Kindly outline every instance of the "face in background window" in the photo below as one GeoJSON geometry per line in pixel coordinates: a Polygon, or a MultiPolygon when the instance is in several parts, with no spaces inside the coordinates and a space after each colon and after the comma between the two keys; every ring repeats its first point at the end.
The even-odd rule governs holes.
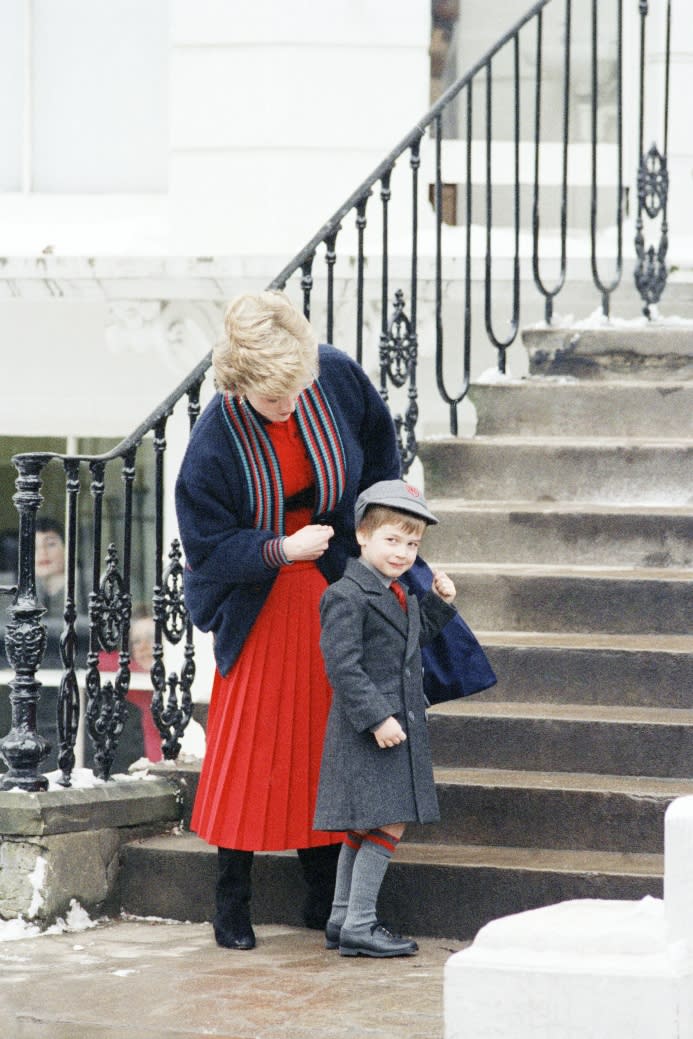
{"type": "Polygon", "coordinates": [[[35,548],[35,560],[36,576],[47,586],[59,587],[64,582],[65,552],[64,542],[58,533],[54,531],[40,531],[36,533],[35,548]]]}
{"type": "Polygon", "coordinates": [[[154,663],[153,653],[154,635],[154,620],[150,617],[142,617],[133,621],[130,631],[130,646],[132,663],[144,671],[149,671],[154,663]]]}

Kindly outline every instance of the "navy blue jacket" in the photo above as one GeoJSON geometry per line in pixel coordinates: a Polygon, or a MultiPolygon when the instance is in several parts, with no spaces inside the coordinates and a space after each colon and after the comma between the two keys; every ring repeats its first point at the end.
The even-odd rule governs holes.
{"type": "MultiPolygon", "coordinates": [[[[273,502],[254,502],[245,454],[229,421],[224,394],[217,394],[201,415],[192,432],[176,484],[176,508],[180,535],[186,559],[184,579],[185,602],[196,627],[214,633],[216,665],[224,675],[233,665],[279,571],[266,547],[283,529],[283,496],[280,489],[273,502]],[[267,527],[268,513],[279,518],[267,527]]],[[[359,555],[354,533],[354,504],[359,493],[372,483],[400,477],[400,460],[393,423],[386,406],[362,368],[343,352],[329,345],[319,346],[320,371],[318,381],[321,398],[327,402],[341,445],[344,469],[340,495],[331,508],[317,513],[312,521],[333,525],[335,532],[327,552],[316,562],[329,584],[342,576],[347,558],[359,555]]]]}

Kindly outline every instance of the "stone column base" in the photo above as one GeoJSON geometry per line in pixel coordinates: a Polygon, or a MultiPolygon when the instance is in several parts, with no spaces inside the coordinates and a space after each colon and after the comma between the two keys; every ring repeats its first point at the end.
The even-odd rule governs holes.
{"type": "Polygon", "coordinates": [[[90,788],[31,793],[15,790],[0,793],[0,918],[7,920],[21,917],[45,926],[66,915],[74,898],[88,912],[100,914],[119,911],[119,852],[124,843],[161,832],[179,823],[181,811],[177,786],[166,778],[115,780],[90,788]]]}

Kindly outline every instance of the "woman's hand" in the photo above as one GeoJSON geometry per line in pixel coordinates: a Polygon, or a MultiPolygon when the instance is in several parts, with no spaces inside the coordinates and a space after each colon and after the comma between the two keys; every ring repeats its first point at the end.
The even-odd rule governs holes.
{"type": "Polygon", "coordinates": [[[383,721],[374,731],[373,734],[380,748],[383,749],[396,746],[405,741],[407,738],[406,734],[397,720],[392,715],[383,721]]]}
{"type": "Polygon", "coordinates": [[[314,560],[320,558],[325,552],[334,533],[332,526],[320,524],[310,524],[301,528],[292,535],[286,537],[282,543],[282,547],[287,559],[291,562],[297,561],[314,560]]]}
{"type": "Polygon", "coordinates": [[[450,604],[454,601],[456,594],[456,589],[454,584],[447,574],[442,571],[435,571],[433,576],[432,591],[447,603],[450,604]]]}

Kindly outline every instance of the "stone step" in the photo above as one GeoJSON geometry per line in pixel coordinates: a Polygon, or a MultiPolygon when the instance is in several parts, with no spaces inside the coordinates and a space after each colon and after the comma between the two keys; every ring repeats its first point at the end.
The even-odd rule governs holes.
{"type": "Polygon", "coordinates": [[[645,507],[566,503],[507,502],[468,502],[463,498],[428,499],[432,509],[440,521],[439,525],[430,527],[426,534],[424,555],[474,564],[491,560],[495,563],[564,563],[574,565],[600,565],[649,568],[693,567],[693,507],[645,507]]]}
{"type": "Polygon", "coordinates": [[[449,573],[457,588],[456,605],[473,630],[569,632],[600,632],[618,634],[690,634],[693,614],[693,585],[691,570],[628,570],[581,567],[558,567],[519,565],[492,566],[484,564],[461,565],[440,560],[437,564],[449,573]]]}
{"type": "Polygon", "coordinates": [[[441,818],[439,823],[425,826],[409,825],[405,840],[417,843],[460,844],[633,852],[662,852],[664,838],[664,811],[675,797],[693,794],[693,779],[671,779],[560,772],[537,772],[520,770],[435,768],[435,773],[441,818]]]}
{"type": "Polygon", "coordinates": [[[515,701],[557,703],[601,704],[605,706],[664,707],[693,708],[693,636],[640,635],[636,636],[532,632],[490,632],[477,629],[475,633],[484,647],[498,678],[497,685],[483,693],[484,701],[515,701]]]}
{"type": "Polygon", "coordinates": [[[434,763],[439,767],[526,770],[538,772],[587,772],[605,775],[640,776],[687,779],[693,777],[693,709],[618,707],[591,705],[500,703],[485,700],[482,693],[468,698],[439,705],[429,710],[429,734],[434,763]]]}
{"type": "Polygon", "coordinates": [[[670,382],[652,383],[624,382],[595,383],[532,377],[520,380],[506,380],[471,385],[469,395],[477,411],[477,434],[485,436],[499,435],[593,437],[596,430],[601,436],[620,437],[680,437],[693,438],[693,383],[670,382]]]}
{"type": "Polygon", "coordinates": [[[628,379],[652,382],[693,380],[693,324],[677,320],[671,323],[645,322],[636,327],[631,323],[591,321],[574,325],[532,326],[522,329],[522,340],[529,356],[529,370],[531,375],[579,378],[585,380],[621,381],[628,379]]]}
{"type": "MultiPolygon", "coordinates": [[[[497,917],[574,898],[640,899],[646,895],[662,897],[663,855],[647,853],[596,852],[456,845],[402,843],[386,875],[379,903],[379,915],[403,933],[471,939],[482,925],[497,917]]],[[[121,900],[123,911],[140,916],[152,916],[196,922],[211,920],[217,852],[192,834],[160,836],[124,846],[122,853],[121,900]]],[[[294,853],[262,853],[254,856],[252,918],[258,923],[301,924],[301,908],[304,892],[299,863],[294,853]]]]}
{"type": "Polygon", "coordinates": [[[433,499],[447,497],[463,498],[469,501],[531,501],[591,503],[627,505],[693,506],[693,441],[682,439],[658,440],[642,438],[623,439],[596,437],[590,440],[562,437],[547,439],[511,436],[477,437],[471,438],[445,438],[421,441],[419,455],[424,468],[426,494],[433,499]]]}

